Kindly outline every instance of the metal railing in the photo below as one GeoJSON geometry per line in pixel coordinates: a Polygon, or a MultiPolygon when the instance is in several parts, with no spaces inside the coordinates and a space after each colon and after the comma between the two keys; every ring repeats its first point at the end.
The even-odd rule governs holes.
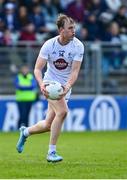
{"type": "MultiPolygon", "coordinates": [[[[92,43],[88,42],[84,43],[85,49],[85,53],[80,72],[78,79],[76,83],[73,88],[73,94],[126,94],[127,90],[127,82],[126,78],[127,72],[127,44],[112,44],[108,42],[104,43],[102,42],[92,43]]],[[[35,42],[20,42],[10,47],[0,47],[0,94],[14,94],[15,90],[14,85],[14,78],[16,73],[18,69],[23,63],[27,63],[32,70],[34,67],[35,61],[39,52],[41,45],[35,42]]]]}

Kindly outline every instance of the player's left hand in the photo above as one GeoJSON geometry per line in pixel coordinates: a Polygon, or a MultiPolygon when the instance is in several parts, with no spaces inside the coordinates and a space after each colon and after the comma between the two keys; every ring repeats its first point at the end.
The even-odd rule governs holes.
{"type": "Polygon", "coordinates": [[[59,95],[59,99],[61,99],[67,94],[70,89],[70,86],[69,88],[66,84],[66,86],[62,86],[63,88],[63,93],[59,95]]]}

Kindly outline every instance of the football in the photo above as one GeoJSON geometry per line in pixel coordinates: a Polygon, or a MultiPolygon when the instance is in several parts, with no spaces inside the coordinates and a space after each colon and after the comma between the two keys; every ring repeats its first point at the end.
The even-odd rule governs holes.
{"type": "Polygon", "coordinates": [[[46,90],[48,91],[49,95],[49,97],[48,98],[52,100],[56,100],[60,97],[58,96],[63,93],[63,88],[59,82],[53,81],[49,81],[46,85],[46,90]]]}

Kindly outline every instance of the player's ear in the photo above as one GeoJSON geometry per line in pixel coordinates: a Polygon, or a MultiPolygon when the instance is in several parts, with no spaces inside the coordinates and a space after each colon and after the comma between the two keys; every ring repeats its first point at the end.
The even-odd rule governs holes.
{"type": "Polygon", "coordinates": [[[62,27],[61,26],[58,30],[60,34],[62,32],[64,28],[62,27]]]}

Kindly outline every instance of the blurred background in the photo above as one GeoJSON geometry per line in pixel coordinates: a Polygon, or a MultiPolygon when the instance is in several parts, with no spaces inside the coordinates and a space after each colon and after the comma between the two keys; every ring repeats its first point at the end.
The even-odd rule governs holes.
{"type": "MultiPolygon", "coordinates": [[[[79,77],[73,89],[73,95],[70,102],[70,112],[68,116],[68,120],[63,129],[70,131],[77,130],[106,130],[127,129],[127,123],[126,111],[127,105],[126,101],[127,85],[127,7],[127,0],[45,0],[0,0],[0,129],[7,131],[12,129],[16,130],[19,117],[15,105],[15,89],[14,80],[16,75],[19,71],[20,67],[25,64],[29,67],[32,73],[34,67],[35,61],[41,46],[48,39],[57,35],[57,29],[55,23],[59,13],[64,13],[72,17],[76,22],[76,36],[84,43],[85,49],[84,61],[83,61],[79,77]],[[92,117],[96,117],[94,121],[92,117]],[[76,122],[76,116],[78,120],[76,122]]],[[[40,98],[39,105],[33,109],[39,113],[31,115],[30,119],[34,116],[34,120],[30,120],[30,124],[35,123],[42,116],[43,106],[45,112],[46,102],[40,98]],[[39,110],[35,110],[37,107],[39,110]]]]}

